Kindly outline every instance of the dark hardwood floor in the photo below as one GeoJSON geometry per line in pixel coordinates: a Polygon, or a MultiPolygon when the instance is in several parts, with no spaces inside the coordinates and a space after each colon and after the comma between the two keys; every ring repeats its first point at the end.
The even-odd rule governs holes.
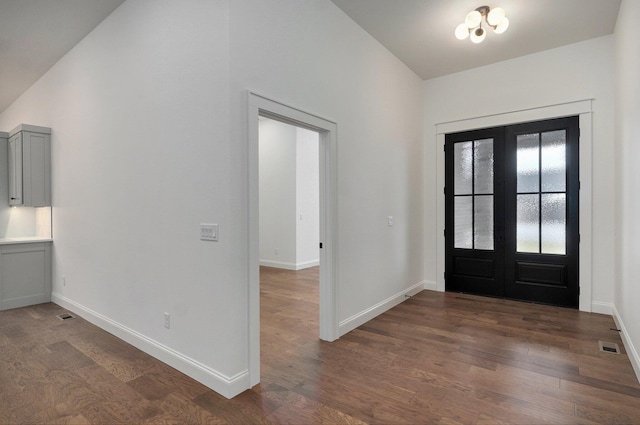
{"type": "Polygon", "coordinates": [[[0,423],[171,423],[294,424],[327,423],[432,424],[549,423],[640,424],[640,388],[611,318],[565,309],[451,293],[423,292],[332,343],[318,341],[318,268],[296,272],[261,268],[262,371],[261,384],[229,401],[189,378],[79,318],[63,321],[55,317],[66,311],[53,303],[0,312],[0,423]],[[598,340],[618,343],[624,354],[601,353],[598,340]]]}

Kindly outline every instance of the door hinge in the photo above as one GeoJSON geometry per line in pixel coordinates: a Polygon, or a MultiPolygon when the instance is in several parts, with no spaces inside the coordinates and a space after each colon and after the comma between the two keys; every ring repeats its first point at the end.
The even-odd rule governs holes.
{"type": "Polygon", "coordinates": [[[443,192],[446,196],[446,187],[443,187],[443,192]]]}
{"type": "Polygon", "coordinates": [[[319,244],[319,248],[322,249],[323,248],[323,244],[321,241],[319,244]]]}
{"type": "Polygon", "coordinates": [[[444,229],[443,232],[443,236],[446,237],[446,229],[444,229]]]}
{"type": "Polygon", "coordinates": [[[444,272],[443,275],[443,279],[446,280],[446,272],[444,272]]]}
{"type": "Polygon", "coordinates": [[[579,186],[579,190],[581,190],[581,181],[579,181],[579,185],[577,186],[579,186]]]}

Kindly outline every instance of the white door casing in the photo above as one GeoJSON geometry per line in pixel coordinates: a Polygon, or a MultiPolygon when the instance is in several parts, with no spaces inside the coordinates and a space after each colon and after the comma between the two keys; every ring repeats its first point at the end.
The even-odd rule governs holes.
{"type": "Polygon", "coordinates": [[[248,232],[248,270],[249,318],[248,323],[249,379],[251,387],[260,382],[260,303],[259,258],[259,136],[258,118],[262,116],[296,126],[319,132],[320,180],[320,240],[323,247],[320,251],[320,293],[319,308],[320,340],[333,341],[338,338],[337,260],[338,256],[337,185],[337,124],[325,119],[248,91],[247,95],[248,111],[248,232]]]}

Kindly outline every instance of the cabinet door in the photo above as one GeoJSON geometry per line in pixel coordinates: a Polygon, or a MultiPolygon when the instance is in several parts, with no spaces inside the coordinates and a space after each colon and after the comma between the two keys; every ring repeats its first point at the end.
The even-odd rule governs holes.
{"type": "Polygon", "coordinates": [[[51,205],[50,184],[50,146],[49,135],[35,132],[22,132],[22,151],[23,165],[22,174],[23,178],[22,183],[22,204],[25,206],[42,207],[51,205]]]}
{"type": "Polygon", "coordinates": [[[19,133],[10,138],[8,145],[9,197],[9,205],[20,205],[24,202],[22,196],[23,190],[23,178],[22,139],[22,134],[19,133]]]}
{"type": "Polygon", "coordinates": [[[9,138],[8,147],[9,193],[9,205],[19,205],[33,207],[51,206],[50,169],[50,135],[38,132],[22,131],[9,138]]]}
{"type": "Polygon", "coordinates": [[[32,243],[28,244],[5,245],[0,248],[0,310],[15,308],[47,302],[51,301],[51,252],[50,243],[32,243]]]}

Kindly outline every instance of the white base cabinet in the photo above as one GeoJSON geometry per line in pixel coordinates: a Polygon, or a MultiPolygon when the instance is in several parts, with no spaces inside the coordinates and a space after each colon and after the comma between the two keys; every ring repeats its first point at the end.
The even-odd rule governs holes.
{"type": "Polygon", "coordinates": [[[52,274],[51,259],[51,242],[0,245],[0,310],[3,310],[48,302],[51,300],[51,278],[52,274]]]}

